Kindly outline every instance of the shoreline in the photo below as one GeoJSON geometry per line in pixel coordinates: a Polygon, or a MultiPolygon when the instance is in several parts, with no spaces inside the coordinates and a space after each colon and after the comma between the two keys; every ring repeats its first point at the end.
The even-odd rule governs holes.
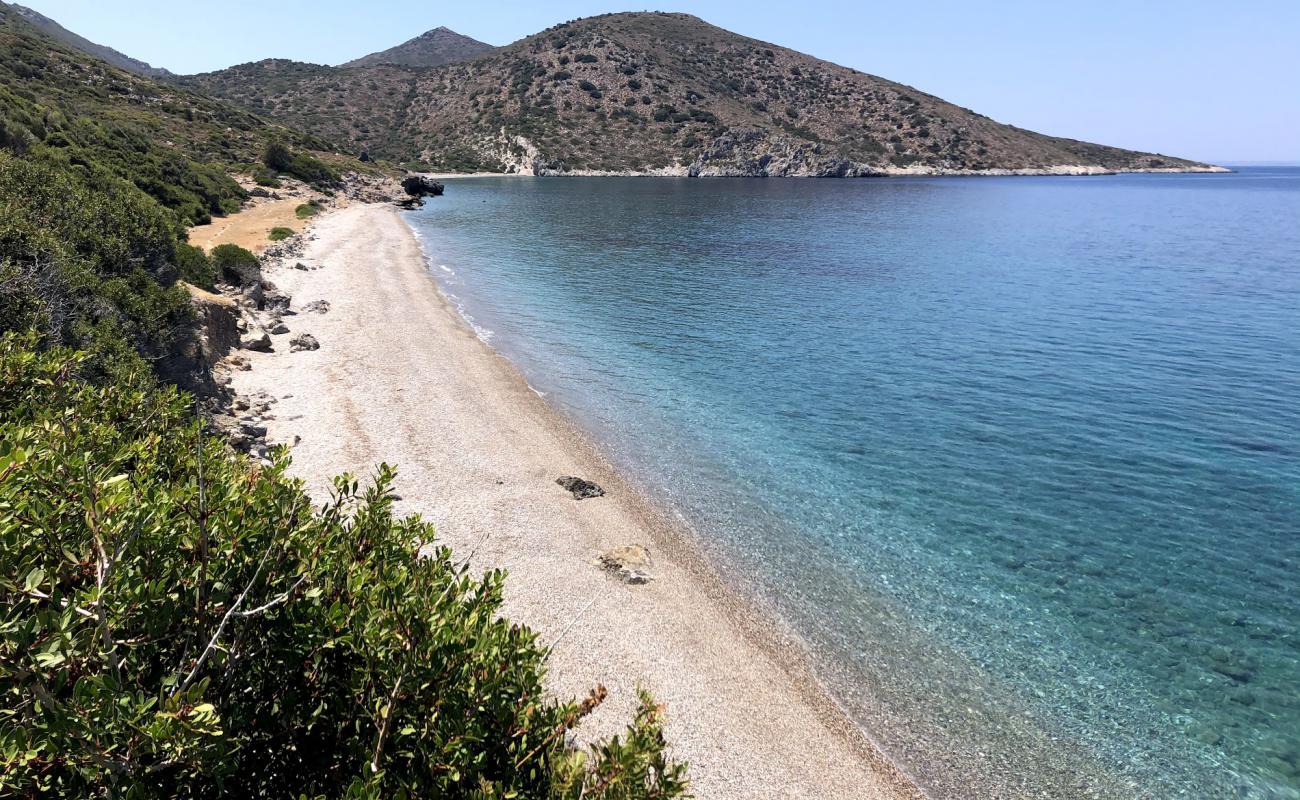
{"type": "Polygon", "coordinates": [[[853,179],[960,177],[980,178],[997,177],[1095,177],[1137,174],[1233,174],[1235,169],[1214,165],[1187,167],[1116,169],[1078,165],[1066,165],[1044,168],[970,170],[927,168],[892,168],[847,174],[804,173],[784,175],[773,175],[726,169],[694,171],[683,165],[655,170],[576,170],[560,171],[534,167],[533,171],[499,172],[441,172],[417,173],[434,180],[451,180],[463,178],[525,178],[626,177],[649,178],[742,178],[853,179]]]}
{"type": "Polygon", "coordinates": [[[308,268],[272,267],[268,272],[299,308],[318,299],[332,304],[327,315],[299,313],[286,319],[294,334],[308,332],[320,339],[320,350],[291,353],[286,335],[277,336],[273,353],[243,353],[252,369],[234,373],[232,387],[241,395],[274,398],[268,438],[296,444],[293,470],[319,498],[332,475],[345,471],[366,476],[380,460],[398,464],[399,512],[419,512],[439,526],[439,541],[470,557],[476,568],[507,567],[507,613],[554,646],[548,686],[559,696],[581,696],[598,682],[610,688],[610,700],[577,730],[581,743],[614,734],[627,721],[638,684],[667,706],[668,736],[673,756],[690,762],[693,792],[699,797],[808,797],[921,798],[926,796],[841,709],[818,682],[799,637],[727,583],[700,555],[690,531],[630,484],[576,425],[537,394],[507,359],[480,339],[446,298],[427,268],[425,252],[400,213],[390,207],[358,205],[326,214],[313,224],[300,259],[308,268]],[[645,585],[624,584],[595,563],[602,552],[636,543],[650,548],[653,580],[645,585]],[[567,473],[597,481],[607,496],[577,502],[554,481],[567,473]]]}

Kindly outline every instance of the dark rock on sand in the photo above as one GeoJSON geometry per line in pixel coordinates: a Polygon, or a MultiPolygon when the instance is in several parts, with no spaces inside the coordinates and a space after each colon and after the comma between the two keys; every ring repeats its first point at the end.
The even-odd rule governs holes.
{"type": "Polygon", "coordinates": [[[317,350],[320,346],[318,341],[310,334],[303,333],[293,337],[290,341],[290,348],[292,352],[307,351],[317,350]]]}
{"type": "Polygon", "coordinates": [[[241,344],[242,349],[258,352],[273,352],[272,344],[269,335],[264,333],[259,336],[251,337],[244,340],[241,344]]]}
{"type": "Polygon", "coordinates": [[[556,483],[572,493],[575,499],[579,500],[602,496],[606,493],[599,485],[581,478],[573,476],[563,476],[557,479],[556,483]]]}

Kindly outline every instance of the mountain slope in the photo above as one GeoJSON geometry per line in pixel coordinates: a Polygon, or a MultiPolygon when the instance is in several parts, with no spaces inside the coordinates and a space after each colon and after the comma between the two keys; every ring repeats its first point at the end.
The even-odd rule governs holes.
{"type": "Polygon", "coordinates": [[[82,52],[100,59],[119,68],[141,75],[151,77],[165,77],[172,74],[168,70],[151,66],[147,63],[128,56],[112,48],[92,42],[65,28],[55,21],[32,9],[20,5],[0,3],[0,10],[7,9],[44,34],[82,52]]]}
{"type": "MultiPolygon", "coordinates": [[[[179,221],[193,223],[236,210],[247,195],[228,174],[258,161],[269,142],[280,141],[298,150],[333,151],[333,147],[319,138],[305,136],[229,104],[117,68],[49,36],[11,5],[0,7],[0,148],[30,159],[70,166],[88,174],[104,170],[128,181],[177,214],[179,221]]],[[[325,156],[342,165],[342,156],[325,156]]]]}
{"type": "Polygon", "coordinates": [[[1045,136],[1005,125],[912,88],[717,28],[689,15],[657,13],[612,14],[569,22],[465,62],[432,69],[386,66],[339,70],[280,62],[261,62],[185,79],[189,85],[373,154],[418,161],[436,169],[499,169],[547,174],[610,172],[698,175],[802,175],[853,176],[873,174],[1012,171],[1077,173],[1157,169],[1194,170],[1210,168],[1185,160],[1045,136]]]}
{"type": "Polygon", "coordinates": [[[464,61],[494,49],[493,46],[441,26],[394,47],[356,59],[340,66],[350,68],[388,64],[395,64],[409,66],[432,67],[464,61]]]}

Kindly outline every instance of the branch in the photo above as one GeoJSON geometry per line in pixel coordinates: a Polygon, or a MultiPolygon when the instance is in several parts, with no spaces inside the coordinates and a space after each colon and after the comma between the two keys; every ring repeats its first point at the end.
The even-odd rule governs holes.
{"type": "Polygon", "coordinates": [[[217,645],[231,618],[235,615],[249,592],[259,580],[269,554],[276,544],[274,539],[264,552],[252,578],[223,617],[215,632],[187,676],[174,692],[173,696],[187,689],[193,682],[217,645]]]}
{"type": "Polygon", "coordinates": [[[307,579],[307,575],[305,572],[290,588],[276,597],[264,604],[258,607],[244,611],[237,612],[236,616],[243,618],[256,616],[269,610],[274,607],[287,601],[307,579]]]}
{"type": "Polygon", "coordinates": [[[384,717],[372,755],[371,766],[372,773],[377,773],[379,769],[379,758],[394,715],[394,705],[405,675],[405,665],[402,672],[389,695],[384,717]]]}
{"type": "MultiPolygon", "coordinates": [[[[74,606],[66,600],[62,600],[61,605],[65,608],[72,608],[76,613],[85,618],[93,619],[97,618],[95,613],[80,607],[74,606]]],[[[29,596],[37,599],[46,600],[51,600],[52,596],[35,589],[28,589],[24,592],[29,596]]]]}

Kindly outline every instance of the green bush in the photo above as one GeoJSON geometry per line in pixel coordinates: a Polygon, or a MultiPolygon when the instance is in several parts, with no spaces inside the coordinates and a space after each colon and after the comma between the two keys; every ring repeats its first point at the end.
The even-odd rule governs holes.
{"type": "Polygon", "coordinates": [[[294,231],[290,228],[284,227],[274,227],[269,233],[268,237],[270,241],[275,242],[282,241],[291,237],[294,235],[294,231]]]}
{"type": "Polygon", "coordinates": [[[178,272],[181,279],[195,286],[208,290],[214,289],[217,271],[206,253],[200,248],[184,243],[177,244],[176,259],[178,272]]]}
{"type": "Polygon", "coordinates": [[[295,210],[295,214],[298,219],[307,219],[312,217],[319,213],[323,208],[322,204],[317,200],[313,199],[306,203],[298,205],[295,210]]]}
{"type": "Polygon", "coordinates": [[[388,798],[393,797],[667,798],[684,795],[684,767],[667,759],[658,711],[647,696],[626,735],[581,753],[564,744],[569,731],[605,697],[599,688],[581,705],[548,701],[543,683],[545,652],[534,633],[501,617],[503,573],[476,575],[432,542],[433,529],[417,517],[393,517],[392,470],[383,465],[367,487],[346,476],[335,480],[332,498],[315,511],[281,453],[265,468],[202,436],[190,413],[190,400],[176,391],[92,385],[76,378],[81,360],[66,350],[34,352],[34,336],[0,338],[0,796],[169,798],[240,797],[388,798]]]}
{"type": "Polygon", "coordinates": [[[260,279],[260,262],[257,256],[249,250],[234,244],[222,244],[213,248],[209,257],[216,278],[226,283],[237,286],[244,285],[260,279]]]}
{"type": "Polygon", "coordinates": [[[305,153],[294,154],[282,142],[270,142],[263,155],[263,164],[276,172],[290,175],[318,188],[330,188],[340,184],[340,177],[335,171],[323,162],[305,153]]]}
{"type": "Polygon", "coordinates": [[[252,177],[257,186],[267,188],[280,188],[282,185],[275,172],[263,165],[257,165],[252,171],[252,177]]]}
{"type": "Polygon", "coordinates": [[[174,284],[178,274],[177,242],[181,231],[175,216],[131,184],[100,168],[77,171],[16,158],[0,151],[0,294],[0,332],[40,328],[52,343],[66,343],[94,351],[93,368],[103,374],[131,371],[145,361],[163,357],[192,316],[187,295],[174,284]]]}

